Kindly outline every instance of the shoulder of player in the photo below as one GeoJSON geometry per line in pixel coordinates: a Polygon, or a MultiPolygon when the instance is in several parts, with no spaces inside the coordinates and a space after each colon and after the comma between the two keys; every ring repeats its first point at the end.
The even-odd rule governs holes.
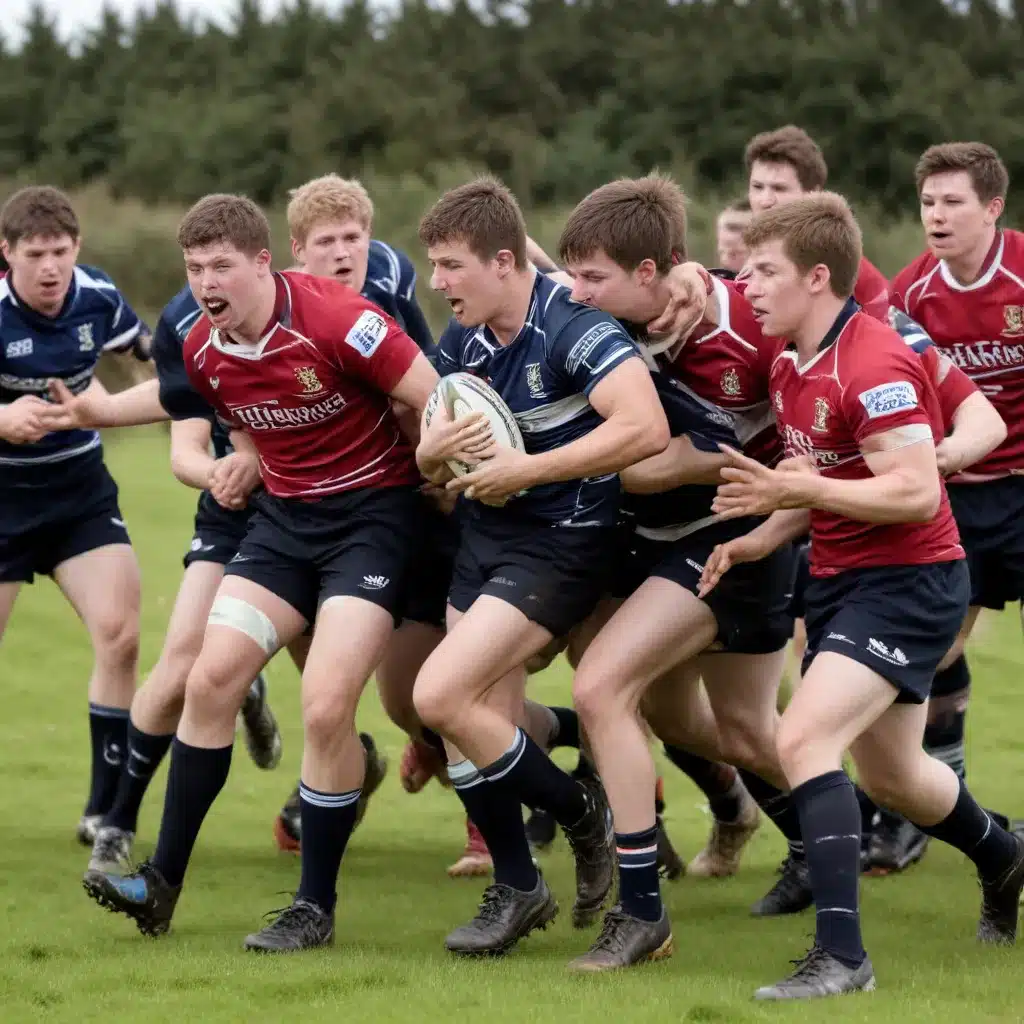
{"type": "Polygon", "coordinates": [[[1024,279],[1024,232],[1012,229],[1003,229],[1003,252],[1000,267],[1004,272],[1015,279],[1020,280],[1024,279]]]}
{"type": "Polygon", "coordinates": [[[923,365],[917,351],[896,329],[862,312],[852,318],[838,339],[836,355],[839,378],[844,387],[851,387],[855,390],[859,381],[867,379],[877,380],[879,374],[891,371],[901,376],[909,373],[920,377],[924,376],[923,365]]]}
{"type": "Polygon", "coordinates": [[[888,280],[881,270],[869,260],[866,256],[862,256],[858,272],[858,283],[861,284],[872,282],[884,283],[888,284],[888,280]]]}
{"type": "Polygon", "coordinates": [[[930,251],[926,250],[913,261],[897,273],[891,280],[891,294],[898,304],[904,307],[913,297],[913,293],[921,287],[930,274],[936,271],[938,267],[938,261],[930,251]]]}
{"type": "Polygon", "coordinates": [[[415,269],[411,259],[406,253],[379,239],[371,239],[368,257],[367,278],[394,295],[399,295],[403,283],[415,278],[415,269]]]}
{"type": "Polygon", "coordinates": [[[78,290],[78,295],[90,301],[96,302],[112,309],[116,309],[121,300],[119,289],[111,277],[104,271],[94,266],[83,264],[76,264],[73,274],[75,286],[78,290]]]}
{"type": "Polygon", "coordinates": [[[183,356],[187,358],[195,355],[198,351],[210,339],[211,327],[208,319],[201,315],[194,322],[185,335],[182,341],[183,356]]]}
{"type": "Polygon", "coordinates": [[[305,333],[315,330],[329,335],[341,330],[341,334],[346,334],[361,314],[367,311],[384,315],[379,306],[342,282],[331,278],[319,277],[300,271],[284,271],[280,273],[288,287],[292,308],[292,320],[296,330],[305,333]]]}
{"type": "MultiPolygon", "coordinates": [[[[544,334],[546,355],[550,355],[556,347],[581,359],[597,345],[618,342],[638,351],[636,343],[621,323],[610,315],[592,307],[572,300],[570,289],[551,281],[551,286],[558,290],[547,296],[550,300],[547,304],[541,321],[544,334]]],[[[543,299],[545,295],[539,294],[537,299],[543,299]]]]}

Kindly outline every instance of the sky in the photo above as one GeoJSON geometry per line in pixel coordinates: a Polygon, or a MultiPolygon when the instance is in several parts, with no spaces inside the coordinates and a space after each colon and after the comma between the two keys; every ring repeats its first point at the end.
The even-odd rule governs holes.
{"type": "MultiPolygon", "coordinates": [[[[44,8],[56,18],[61,37],[66,39],[77,32],[92,27],[98,23],[104,0],[42,0],[44,8]]],[[[204,19],[227,24],[237,0],[177,0],[178,9],[185,13],[200,13],[204,19]]],[[[17,28],[10,27],[22,24],[33,4],[33,0],[0,0],[3,16],[0,20],[0,30],[8,39],[16,44],[20,38],[17,28]]],[[[106,4],[129,18],[138,10],[154,7],[153,0],[106,0],[106,4]]],[[[263,11],[269,14],[286,5],[286,0],[260,0],[263,11]]],[[[338,0],[319,0],[321,6],[330,7],[337,6],[338,0]]]]}

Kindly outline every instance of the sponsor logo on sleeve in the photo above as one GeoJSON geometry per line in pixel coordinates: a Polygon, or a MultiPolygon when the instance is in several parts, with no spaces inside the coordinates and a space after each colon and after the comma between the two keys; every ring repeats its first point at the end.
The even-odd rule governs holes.
{"type": "Polygon", "coordinates": [[[378,314],[368,310],[362,312],[345,337],[345,343],[357,351],[365,358],[370,358],[387,335],[388,331],[387,322],[378,314]]]}
{"type": "Polygon", "coordinates": [[[858,398],[864,407],[869,418],[873,419],[890,415],[907,410],[917,408],[918,402],[915,388],[909,381],[895,381],[871,388],[859,394],[858,398]]]}

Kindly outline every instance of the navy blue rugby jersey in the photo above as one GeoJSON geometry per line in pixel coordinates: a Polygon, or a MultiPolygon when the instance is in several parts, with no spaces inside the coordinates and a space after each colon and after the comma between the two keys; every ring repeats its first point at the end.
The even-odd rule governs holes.
{"type": "MultiPolygon", "coordinates": [[[[129,351],[148,329],[123,298],[112,280],[102,271],[88,265],[76,265],[63,307],[55,317],[44,316],[26,305],[15,292],[9,273],[0,280],[0,404],[9,404],[26,394],[48,399],[48,380],[61,379],[73,394],[80,394],[90,385],[101,353],[129,351]]],[[[35,443],[14,445],[0,440],[0,480],[15,470],[67,462],[100,448],[100,434],[92,429],[53,432],[35,443]]]]}
{"type": "MultiPolygon", "coordinates": [[[[562,447],[595,429],[603,420],[586,398],[594,387],[626,359],[640,356],[637,347],[617,321],[595,309],[572,301],[569,289],[538,273],[524,326],[510,345],[502,346],[487,326],[464,328],[453,319],[438,342],[436,365],[441,376],[464,370],[484,379],[508,404],[523,435],[526,451],[532,455],[562,447]]],[[[510,500],[504,508],[511,513],[544,521],[555,527],[610,526],[618,520],[621,490],[617,473],[596,477],[542,485],[510,500]]],[[[469,501],[462,513],[479,515],[485,506],[469,501]]]]}
{"type": "Polygon", "coordinates": [[[370,241],[366,278],[361,293],[363,297],[374,303],[395,319],[428,357],[433,355],[435,346],[431,330],[415,296],[416,272],[411,260],[406,254],[376,239],[370,241]]]}
{"type": "MultiPolygon", "coordinates": [[[[652,377],[668,421],[672,438],[687,434],[697,451],[720,453],[719,443],[724,443],[739,449],[731,414],[700,397],[680,382],[659,370],[652,370],[652,377]]],[[[636,529],[660,531],[693,523],[711,515],[711,503],[718,487],[712,484],[686,484],[671,490],[654,494],[623,494],[623,519],[636,529]]]]}

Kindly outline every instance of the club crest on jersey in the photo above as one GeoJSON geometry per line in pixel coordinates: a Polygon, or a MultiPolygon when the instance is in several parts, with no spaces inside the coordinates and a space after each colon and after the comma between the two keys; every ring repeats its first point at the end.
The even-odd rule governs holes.
{"type": "Polygon", "coordinates": [[[774,394],[774,404],[777,411],[780,415],[783,413],[783,399],[781,391],[776,391],[774,394]]]}
{"type": "Polygon", "coordinates": [[[828,417],[830,412],[830,408],[827,402],[824,398],[819,397],[815,399],[814,418],[812,424],[812,430],[819,432],[826,432],[828,428],[828,417]]]}
{"type": "Polygon", "coordinates": [[[77,334],[79,343],[79,351],[84,352],[90,352],[94,350],[95,346],[92,325],[91,323],[80,324],[77,330],[77,334]]]}
{"type": "Polygon", "coordinates": [[[320,393],[324,388],[318,378],[315,368],[310,366],[297,367],[294,372],[298,381],[303,388],[303,395],[312,395],[320,393]]]}
{"type": "Polygon", "coordinates": [[[1002,333],[1004,337],[1015,337],[1024,336],[1024,307],[1017,305],[1008,305],[1004,307],[1004,318],[1006,326],[1002,333]]]}
{"type": "Polygon", "coordinates": [[[212,376],[210,380],[211,387],[215,390],[219,388],[220,381],[218,376],[212,376]]]}
{"type": "Polygon", "coordinates": [[[741,387],[738,372],[731,368],[723,372],[720,383],[723,393],[728,396],[735,396],[739,395],[741,391],[741,387]]]}

